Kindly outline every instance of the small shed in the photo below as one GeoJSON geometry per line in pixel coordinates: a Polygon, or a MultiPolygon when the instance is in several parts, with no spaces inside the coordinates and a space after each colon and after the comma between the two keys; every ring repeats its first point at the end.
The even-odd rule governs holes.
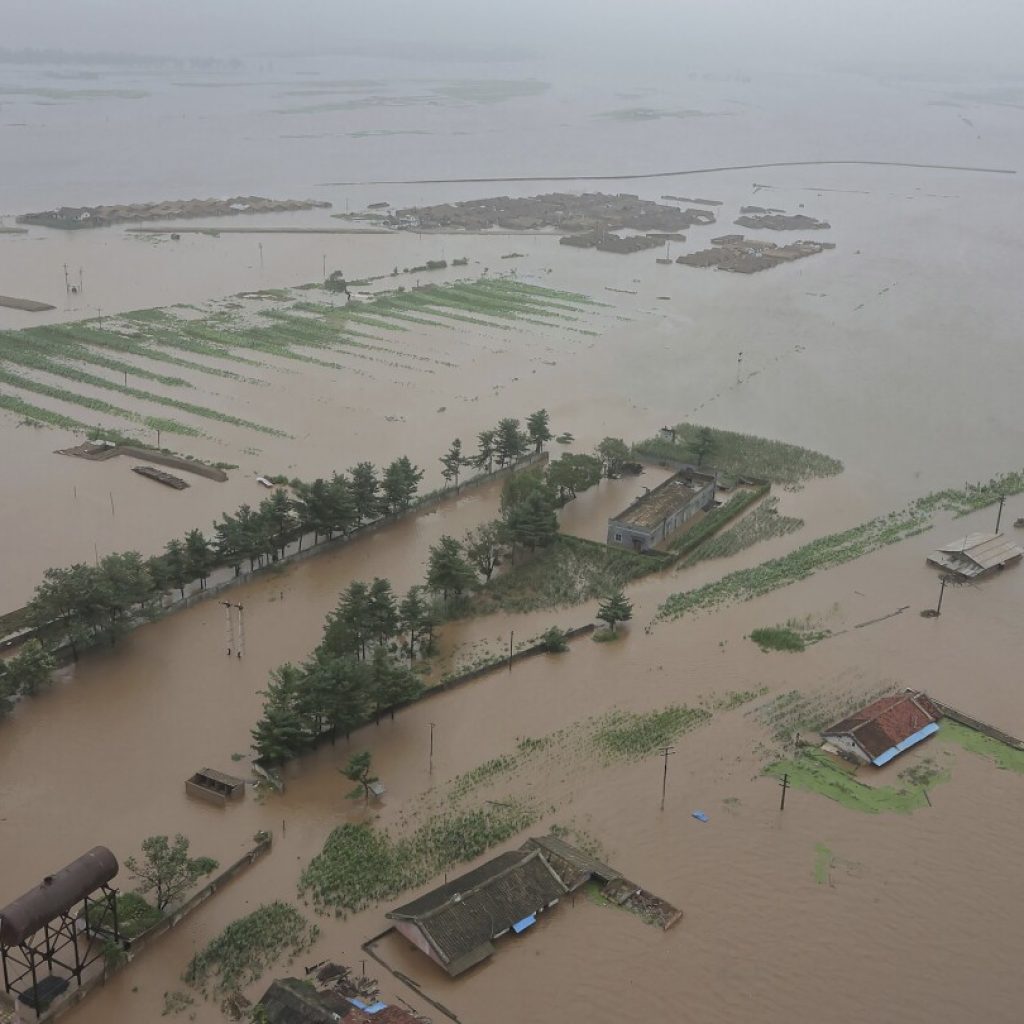
{"type": "Polygon", "coordinates": [[[936,732],[941,713],[926,695],[920,692],[910,692],[879,699],[823,731],[821,737],[845,755],[861,763],[882,766],[936,732]]]}
{"type": "Polygon", "coordinates": [[[387,914],[398,931],[454,978],[492,955],[495,951],[494,940],[512,931],[518,934],[535,923],[537,915],[556,904],[568,889],[538,848],[503,853],[456,879],[387,914]]]}
{"type": "Polygon", "coordinates": [[[987,533],[975,532],[941,547],[928,556],[928,562],[965,579],[971,579],[1016,562],[1024,555],[1024,549],[1000,533],[987,533]]]}
{"type": "Polygon", "coordinates": [[[185,782],[186,793],[223,805],[230,801],[241,799],[244,795],[246,780],[208,768],[203,768],[185,782]]]}
{"type": "Polygon", "coordinates": [[[684,469],[643,495],[622,512],[608,521],[607,545],[621,547],[639,552],[651,551],[694,515],[711,507],[715,501],[716,476],[693,469],[684,469]]]}

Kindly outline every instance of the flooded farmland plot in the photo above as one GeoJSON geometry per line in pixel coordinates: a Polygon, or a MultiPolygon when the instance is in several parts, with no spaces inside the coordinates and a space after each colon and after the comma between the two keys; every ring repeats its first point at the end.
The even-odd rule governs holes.
{"type": "MultiPolygon", "coordinates": [[[[68,1022],[272,1020],[282,992],[255,1009],[274,979],[305,979],[296,991],[363,1019],[499,1024],[638,1019],[791,1022],[817,1012],[928,1024],[1020,1019],[1014,939],[1024,900],[1013,879],[1024,808],[1024,710],[1015,658],[1024,580],[1018,271],[1021,144],[1013,96],[977,72],[781,71],[719,59],[700,71],[642,65],[498,45],[399,56],[409,24],[395,17],[395,52],[308,57],[294,26],[278,30],[291,55],[268,57],[271,15],[257,3],[237,61],[93,54],[0,49],[0,148],[11,155],[0,216],[0,409],[5,494],[0,515],[0,947],[14,958],[78,904],[52,909],[60,869],[99,845],[117,857],[118,935],[88,912],[67,947],[94,956],[79,1000],[75,964],[35,961],[52,1014],[68,1022]],[[52,915],[22,936],[24,905],[52,915]]],[[[30,973],[0,986],[0,1019],[31,983],[30,973]]]]}

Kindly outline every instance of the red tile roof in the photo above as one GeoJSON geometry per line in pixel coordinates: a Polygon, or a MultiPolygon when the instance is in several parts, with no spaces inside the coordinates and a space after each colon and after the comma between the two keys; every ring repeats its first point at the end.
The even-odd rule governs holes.
{"type": "Polygon", "coordinates": [[[872,760],[906,739],[941,716],[934,704],[922,693],[906,693],[879,699],[825,730],[822,736],[837,735],[850,735],[872,760]]]}

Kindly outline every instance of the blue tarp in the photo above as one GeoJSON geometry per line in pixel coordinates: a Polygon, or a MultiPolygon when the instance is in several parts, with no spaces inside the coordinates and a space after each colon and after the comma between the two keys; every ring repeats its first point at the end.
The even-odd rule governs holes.
{"type": "Polygon", "coordinates": [[[536,915],[531,915],[512,925],[513,930],[517,935],[536,923],[536,915]]]}
{"type": "Polygon", "coordinates": [[[708,822],[708,816],[705,812],[698,810],[692,812],[691,816],[696,819],[702,822],[708,822]]]}
{"type": "Polygon", "coordinates": [[[883,766],[901,753],[938,731],[939,725],[933,722],[927,725],[893,747],[884,752],[871,762],[876,766],[883,766]]]}
{"type": "Polygon", "coordinates": [[[378,1000],[372,1004],[368,1004],[357,997],[349,997],[348,1000],[351,1004],[362,1010],[368,1014],[375,1014],[386,1008],[388,1004],[378,1000]]]}

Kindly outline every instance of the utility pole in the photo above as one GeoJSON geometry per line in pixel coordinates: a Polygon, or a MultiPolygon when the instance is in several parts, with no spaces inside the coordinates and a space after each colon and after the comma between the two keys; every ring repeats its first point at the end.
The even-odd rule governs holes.
{"type": "Polygon", "coordinates": [[[995,531],[998,535],[1000,528],[1002,514],[1005,501],[1005,495],[1001,494],[999,498],[999,504],[997,516],[997,521],[995,531]]]}
{"type": "Polygon", "coordinates": [[[238,613],[238,645],[237,656],[240,660],[244,653],[244,618],[243,620],[244,606],[241,604],[236,604],[235,607],[238,613]]]}
{"type": "Polygon", "coordinates": [[[160,448],[161,442],[161,433],[159,428],[158,427],[156,431],[157,435],[157,447],[160,448]]]}
{"type": "Polygon", "coordinates": [[[947,585],[958,585],[960,581],[955,577],[949,574],[943,574],[940,578],[940,593],[937,606],[934,613],[934,617],[938,617],[941,613],[941,608],[945,589],[947,585]]]}
{"type": "Polygon", "coordinates": [[[668,757],[676,752],[673,747],[666,745],[660,749],[663,759],[663,782],[662,786],[660,810],[664,812],[667,783],[668,757]]]}
{"type": "Polygon", "coordinates": [[[509,658],[509,671],[511,672],[512,668],[513,648],[514,630],[510,630],[509,658]]]}
{"type": "Polygon", "coordinates": [[[232,653],[232,647],[234,646],[233,635],[233,621],[231,611],[231,603],[227,601],[220,602],[225,609],[225,631],[227,650],[227,656],[230,657],[232,653]]]}
{"type": "Polygon", "coordinates": [[[433,768],[434,737],[435,722],[429,722],[430,732],[429,757],[429,773],[432,774],[433,768]]]}
{"type": "Polygon", "coordinates": [[[263,243],[259,241],[258,245],[260,262],[260,266],[261,272],[264,268],[263,253],[263,243]]]}
{"type": "Polygon", "coordinates": [[[68,266],[66,262],[63,265],[65,282],[66,294],[70,294],[70,284],[68,270],[68,266]]]}
{"type": "Polygon", "coordinates": [[[737,358],[737,373],[736,382],[738,386],[741,382],[741,368],[743,355],[743,351],[739,351],[737,358]]]}
{"type": "Polygon", "coordinates": [[[780,811],[783,811],[785,806],[786,793],[790,785],[788,778],[788,773],[784,773],[783,777],[779,784],[782,790],[781,794],[780,811]]]}
{"type": "Polygon", "coordinates": [[[322,276],[325,281],[327,277],[326,272],[326,254],[323,254],[322,259],[323,263],[322,270],[322,276]]]}

